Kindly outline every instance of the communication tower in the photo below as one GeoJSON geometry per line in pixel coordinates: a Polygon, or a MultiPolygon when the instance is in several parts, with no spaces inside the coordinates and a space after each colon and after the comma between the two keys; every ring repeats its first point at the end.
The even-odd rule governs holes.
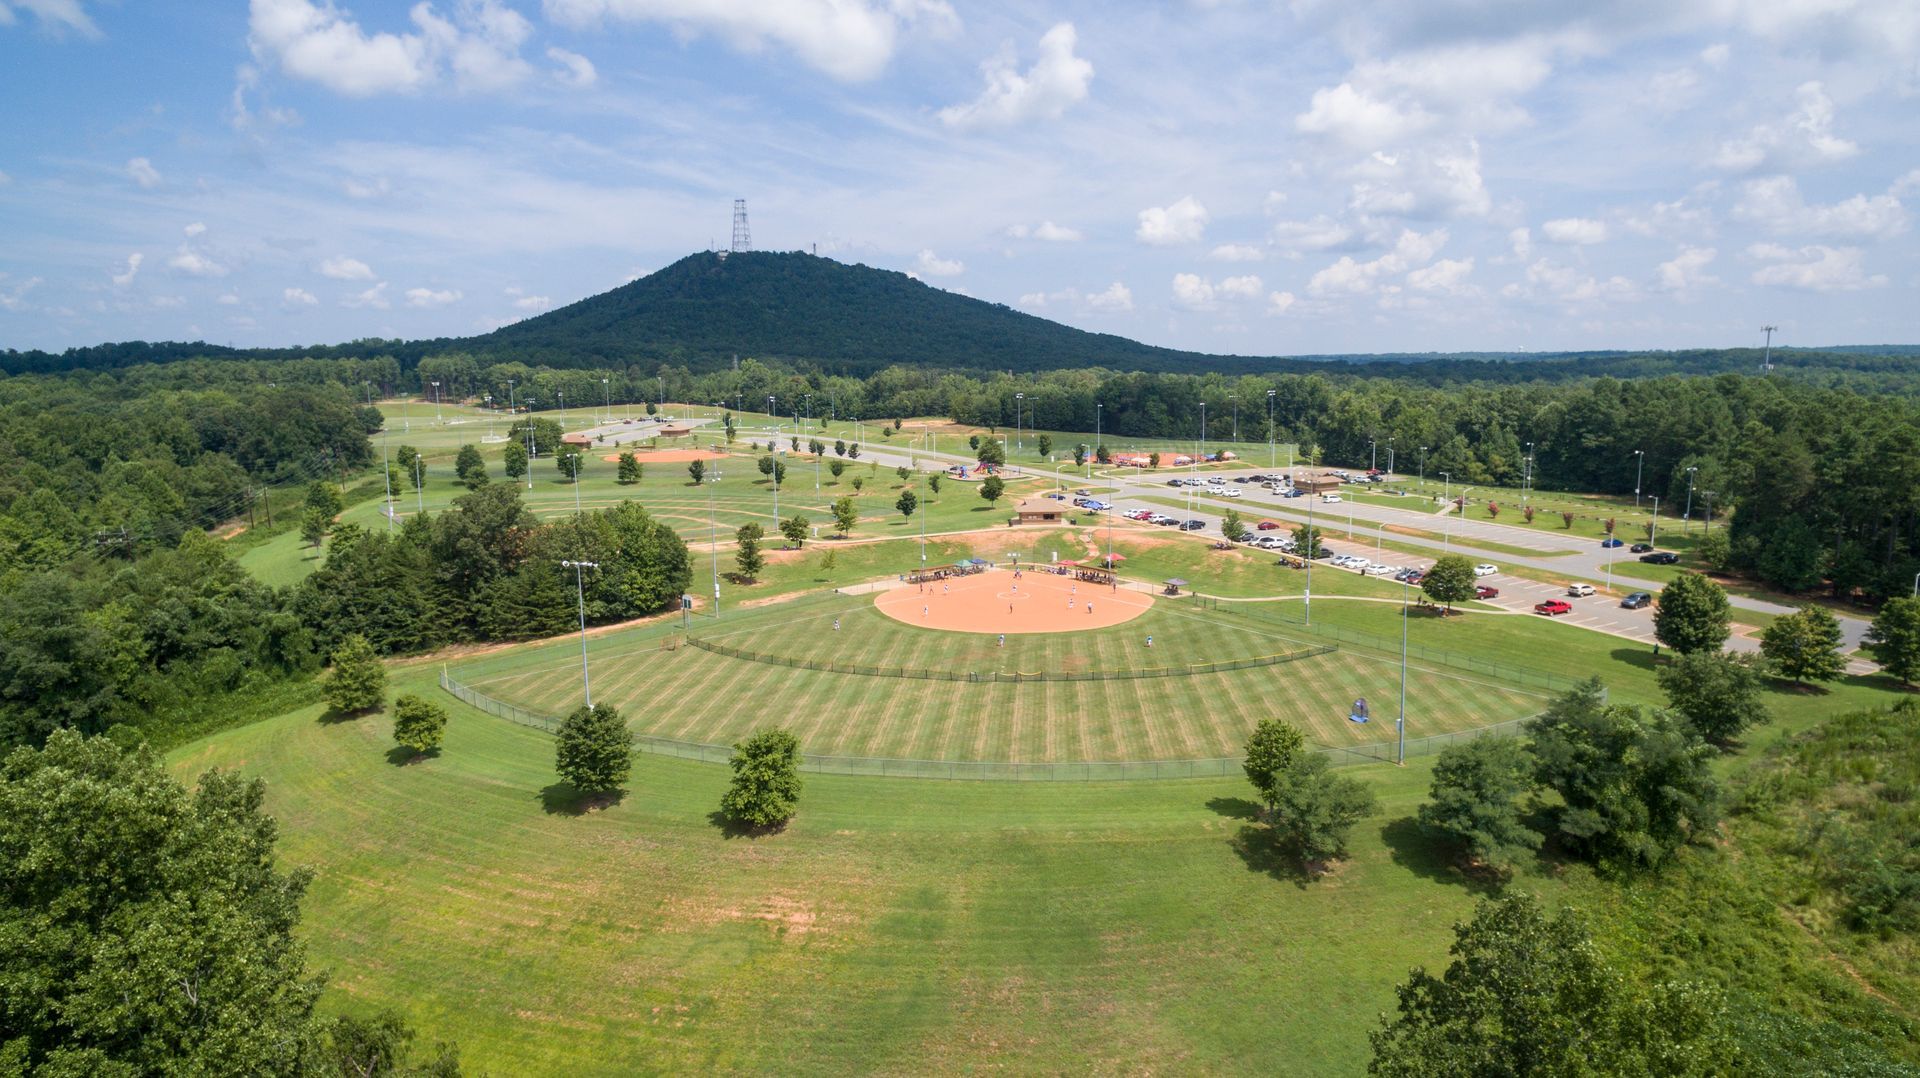
{"type": "Polygon", "coordinates": [[[730,253],[739,253],[752,250],[745,199],[734,199],[732,237],[730,253]]]}

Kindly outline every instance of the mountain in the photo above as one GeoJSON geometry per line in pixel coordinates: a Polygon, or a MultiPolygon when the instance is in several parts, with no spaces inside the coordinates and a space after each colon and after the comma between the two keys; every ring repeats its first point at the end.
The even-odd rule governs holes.
{"type": "Polygon", "coordinates": [[[1155,347],[1117,336],[1091,333],[934,287],[900,272],[846,264],[802,253],[748,252],[731,254],[704,252],[685,257],[645,278],[458,344],[471,353],[514,354],[527,362],[574,366],[584,354],[626,361],[636,357],[706,366],[737,356],[811,360],[844,372],[867,372],[901,361],[930,366],[1024,371],[1087,366],[1160,371],[1272,366],[1272,360],[1215,356],[1155,347]]]}

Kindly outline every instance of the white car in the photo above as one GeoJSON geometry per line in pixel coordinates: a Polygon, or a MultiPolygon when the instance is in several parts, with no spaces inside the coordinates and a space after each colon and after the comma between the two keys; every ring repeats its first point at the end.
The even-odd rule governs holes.
{"type": "Polygon", "coordinates": [[[1596,591],[1592,585],[1585,583],[1576,583],[1570,585],[1567,590],[1567,594],[1572,597],[1585,597],[1593,595],[1596,591]]]}
{"type": "Polygon", "coordinates": [[[1242,496],[1242,491],[1238,488],[1233,488],[1229,487],[1214,492],[1219,496],[1229,498],[1237,498],[1242,496]]]}
{"type": "Polygon", "coordinates": [[[1397,571],[1393,566],[1377,563],[1371,563],[1362,570],[1364,575],[1373,576],[1389,576],[1397,571]]]}
{"type": "Polygon", "coordinates": [[[1342,502],[1342,496],[1336,493],[1327,493],[1322,495],[1321,501],[1325,504],[1334,504],[1342,502]]]}
{"type": "Polygon", "coordinates": [[[1493,575],[1498,572],[1497,566],[1489,563],[1482,563],[1474,566],[1474,573],[1476,577],[1480,577],[1493,575]]]}

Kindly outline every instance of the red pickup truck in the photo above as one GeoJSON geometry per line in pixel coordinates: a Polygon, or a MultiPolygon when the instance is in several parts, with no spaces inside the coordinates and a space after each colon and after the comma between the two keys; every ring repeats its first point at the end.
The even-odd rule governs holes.
{"type": "Polygon", "coordinates": [[[1572,608],[1568,602],[1558,599],[1551,599],[1537,603],[1533,609],[1537,613],[1553,616],[1569,613],[1572,608]]]}

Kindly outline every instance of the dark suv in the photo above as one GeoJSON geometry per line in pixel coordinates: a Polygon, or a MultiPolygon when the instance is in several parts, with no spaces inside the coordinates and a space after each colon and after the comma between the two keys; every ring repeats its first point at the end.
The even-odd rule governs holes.
{"type": "Polygon", "coordinates": [[[1663,565],[1676,564],[1679,559],[1677,554],[1672,552],[1658,551],[1642,555],[1638,560],[1644,563],[1663,565]]]}
{"type": "Polygon", "coordinates": [[[1650,605],[1652,601],[1651,593],[1644,592],[1634,592],[1624,597],[1619,605],[1624,609],[1639,609],[1650,605]]]}

